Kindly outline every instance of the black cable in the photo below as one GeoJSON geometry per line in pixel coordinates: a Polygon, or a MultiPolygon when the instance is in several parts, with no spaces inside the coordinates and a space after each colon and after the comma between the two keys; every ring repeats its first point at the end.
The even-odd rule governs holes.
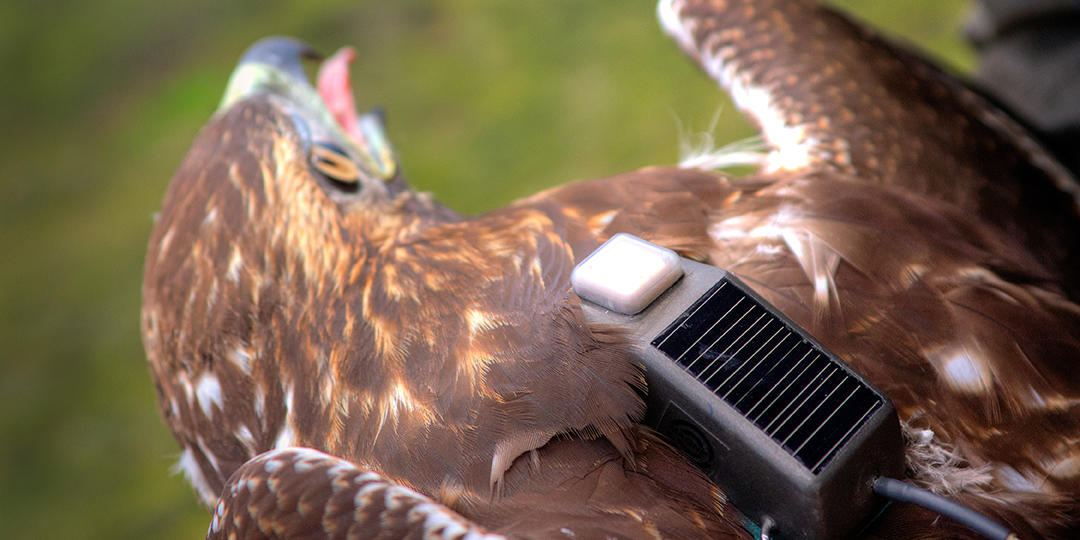
{"type": "Polygon", "coordinates": [[[995,540],[1018,540],[1018,535],[987,517],[973,510],[954,501],[896,479],[881,477],[876,480],[873,486],[874,491],[878,494],[894,501],[912,503],[950,518],[972,529],[985,537],[995,540]]]}

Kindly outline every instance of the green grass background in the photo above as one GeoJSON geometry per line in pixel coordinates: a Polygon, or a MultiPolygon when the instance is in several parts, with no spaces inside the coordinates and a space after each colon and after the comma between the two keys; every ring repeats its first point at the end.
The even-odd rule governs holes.
{"type": "MultiPolygon", "coordinates": [[[[553,184],[677,161],[679,123],[691,130],[705,130],[717,109],[722,111],[715,138],[728,142],[753,133],[713,84],[690,65],[657,28],[652,0],[534,1],[383,1],[255,2],[106,0],[86,3],[44,1],[0,3],[0,267],[0,536],[11,538],[190,538],[203,536],[208,519],[183,480],[169,473],[178,451],[158,416],[138,332],[139,293],[145,241],[169,178],[196,133],[214,109],[232,65],[247,45],[266,34],[293,34],[328,52],[347,43],[360,49],[353,77],[360,104],[383,104],[403,166],[415,186],[466,212],[480,212],[553,184]]],[[[969,71],[974,61],[959,32],[968,4],[962,0],[846,0],[839,4],[926,49],[957,71],[969,71]]]]}

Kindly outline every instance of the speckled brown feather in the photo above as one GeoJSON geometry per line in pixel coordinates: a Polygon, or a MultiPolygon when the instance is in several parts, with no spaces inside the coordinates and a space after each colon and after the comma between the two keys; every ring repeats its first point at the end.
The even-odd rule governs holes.
{"type": "MultiPolygon", "coordinates": [[[[576,297],[567,294],[570,267],[612,233],[630,232],[734,272],[890,395],[904,420],[910,480],[975,507],[1029,537],[1071,537],[1080,531],[1080,308],[1064,294],[1077,226],[1071,179],[1018,127],[954,80],[825,9],[805,1],[660,2],[664,27],[757,118],[775,151],[766,171],[740,180],[708,171],[656,168],[556,188],[469,220],[408,189],[373,187],[352,203],[334,199],[314,176],[296,131],[270,100],[253,98],[218,114],[202,132],[173,180],[149,246],[144,283],[144,338],[164,417],[183,448],[180,465],[208,506],[224,494],[211,537],[228,538],[230,531],[260,537],[280,526],[311,536],[332,535],[358,525],[366,534],[463,536],[469,530],[537,537],[715,537],[741,534],[738,514],[717,490],[668,447],[632,424],[641,415],[640,378],[620,335],[584,326],[576,297]],[[429,530],[428,515],[442,516],[460,526],[429,530]],[[385,498],[355,497],[366,481],[385,498]],[[401,494],[402,506],[388,509],[385,496],[401,494]],[[309,445],[332,457],[285,449],[309,445]]],[[[954,538],[971,533],[910,506],[893,505],[867,534],[881,538],[954,538]]]]}
{"type": "MultiPolygon", "coordinates": [[[[860,180],[831,172],[774,175],[766,185],[758,178],[716,180],[701,199],[724,199],[700,224],[701,233],[667,243],[675,249],[705,250],[705,260],[737,274],[780,309],[810,331],[891,397],[912,430],[929,430],[955,461],[945,464],[913,445],[908,450],[910,474],[926,487],[956,497],[1023,530],[1061,538],[1078,526],[1080,497],[1080,375],[1076,351],[1080,349],[1080,309],[1045,282],[1035,258],[1018,243],[952,205],[892,187],[867,185],[860,180]],[[811,272],[795,253],[816,247],[836,256],[830,294],[818,297],[811,272]]],[[[670,177],[666,187],[695,185],[703,173],[655,169],[558,188],[542,196],[554,198],[571,214],[616,212],[602,234],[625,232],[656,238],[665,237],[662,215],[650,213],[668,197],[684,199],[685,193],[646,191],[670,177]]],[[[882,523],[903,523],[911,537],[954,537],[954,529],[938,527],[935,516],[905,509],[920,518],[891,518],[882,523]]]]}
{"type": "MultiPolygon", "coordinates": [[[[599,440],[579,443],[619,469],[635,470],[635,441],[625,432],[644,411],[636,390],[642,379],[621,335],[584,327],[577,298],[568,294],[569,271],[578,257],[566,238],[595,246],[579,223],[538,208],[516,207],[464,222],[424,196],[408,193],[344,208],[331,200],[312,176],[288,120],[259,98],[222,113],[203,131],[172,183],[148,251],[144,296],[144,335],[163,413],[184,448],[181,465],[208,504],[213,504],[229,476],[245,461],[270,448],[310,446],[387,475],[470,516],[482,515],[494,502],[533,490],[531,483],[588,475],[594,466],[547,468],[512,485],[500,485],[504,471],[556,435],[599,440]]],[[[615,488],[574,517],[598,527],[645,531],[674,525],[639,520],[651,506],[681,508],[663,515],[678,523],[698,514],[690,508],[703,504],[703,514],[687,522],[705,530],[723,529],[725,505],[715,497],[704,503],[658,495],[662,479],[637,502],[622,506],[615,488]]],[[[713,489],[701,475],[692,478],[705,492],[713,489]]],[[[550,498],[553,517],[563,503],[550,498]]]]}
{"type": "Polygon", "coordinates": [[[896,185],[952,203],[983,218],[1033,248],[1035,256],[1048,265],[1076,298],[1080,288],[1073,269],[1080,260],[1080,232],[1073,226],[1080,215],[1080,183],[1013,120],[976,93],[915,54],[880,37],[833,10],[812,0],[661,0],[659,10],[663,25],[682,48],[731,93],[735,103],[761,127],[763,136],[772,146],[767,170],[833,169],[868,182],[896,185]]]}

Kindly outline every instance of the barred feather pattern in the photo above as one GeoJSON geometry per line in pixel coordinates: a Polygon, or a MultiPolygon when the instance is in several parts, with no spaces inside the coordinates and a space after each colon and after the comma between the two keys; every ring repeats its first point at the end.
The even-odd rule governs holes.
{"type": "Polygon", "coordinates": [[[289,448],[263,453],[249,461],[235,472],[217,505],[207,535],[208,539],[281,538],[370,538],[375,530],[386,538],[456,540],[505,540],[504,536],[489,533],[446,507],[373,471],[361,471],[354,463],[308,448],[289,448]]]}

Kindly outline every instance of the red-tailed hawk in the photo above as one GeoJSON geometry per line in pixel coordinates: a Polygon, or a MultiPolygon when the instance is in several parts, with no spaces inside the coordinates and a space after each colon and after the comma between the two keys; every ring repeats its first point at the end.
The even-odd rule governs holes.
{"type": "MultiPolygon", "coordinates": [[[[909,480],[987,513],[1026,537],[1067,537],[1080,531],[1080,318],[1077,271],[1080,191],[1075,180],[1017,124],[950,76],[810,0],[662,0],[658,9],[662,25],[759,126],[769,149],[758,172],[741,179],[697,167],[655,168],[554,188],[479,217],[465,217],[407,186],[377,116],[356,114],[347,86],[348,49],[325,61],[316,86],[308,82],[299,61],[312,53],[298,42],[275,37],[253,45],[232,76],[221,107],[200,134],[173,179],[147,249],[142,330],[162,414],[183,449],[179,464],[204,502],[215,510],[210,537],[293,536],[667,538],[745,536],[742,519],[717,488],[652,433],[641,427],[643,379],[619,333],[586,325],[568,282],[572,266],[612,234],[626,231],[735,273],[892,397],[905,424],[909,480]]],[[[913,507],[893,504],[867,534],[892,538],[962,537],[971,531],[913,507]]]]}

